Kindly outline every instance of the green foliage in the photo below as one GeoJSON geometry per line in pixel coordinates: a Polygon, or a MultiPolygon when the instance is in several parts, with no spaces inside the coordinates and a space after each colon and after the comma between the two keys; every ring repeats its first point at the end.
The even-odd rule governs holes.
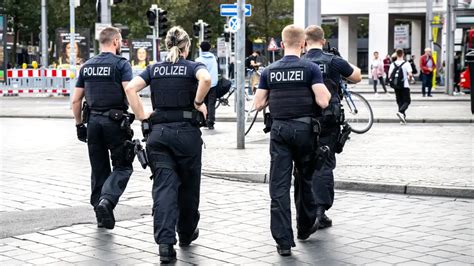
{"type": "MultiPolygon", "coordinates": [[[[168,26],[180,25],[192,36],[192,26],[198,19],[202,19],[211,26],[211,41],[215,44],[216,38],[221,35],[225,22],[225,18],[219,15],[220,4],[235,2],[226,0],[201,0],[197,1],[189,0],[126,0],[112,7],[112,22],[129,27],[129,39],[143,38],[152,32],[148,26],[145,14],[152,4],[157,4],[161,8],[168,11],[168,26]]],[[[247,18],[247,36],[251,41],[257,38],[263,38],[265,43],[272,37],[279,37],[282,29],[285,25],[292,23],[293,7],[293,0],[248,0],[253,7],[252,16],[247,18]]],[[[14,19],[14,32],[20,36],[20,43],[30,44],[33,35],[34,44],[38,44],[38,36],[40,32],[41,13],[40,0],[3,0],[3,12],[14,19]]],[[[54,41],[55,29],[60,28],[69,28],[69,0],[48,0],[48,31],[49,41],[54,41]]],[[[97,18],[96,7],[96,0],[81,0],[81,5],[75,11],[76,28],[88,28],[93,36],[95,24],[97,18]]],[[[192,49],[197,48],[197,41],[193,39],[192,49]]]]}

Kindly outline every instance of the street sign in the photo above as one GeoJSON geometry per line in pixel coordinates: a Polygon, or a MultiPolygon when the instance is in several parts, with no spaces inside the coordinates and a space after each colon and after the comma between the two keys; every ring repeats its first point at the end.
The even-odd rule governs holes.
{"type": "Polygon", "coordinates": [[[394,46],[395,50],[397,48],[406,49],[410,48],[410,40],[409,29],[409,25],[396,25],[394,28],[394,46]]]}
{"type": "Polygon", "coordinates": [[[275,40],[273,39],[275,38],[271,38],[271,40],[267,48],[268,51],[278,51],[280,49],[277,44],[275,40]]]}
{"type": "MultiPolygon", "coordinates": [[[[220,7],[220,15],[223,16],[236,16],[238,15],[237,12],[238,9],[237,4],[221,4],[220,7]]],[[[246,17],[251,16],[251,8],[252,8],[251,4],[246,4],[245,6],[245,10],[244,14],[246,17]]]]}
{"type": "Polygon", "coordinates": [[[225,38],[221,37],[217,39],[217,56],[220,57],[226,57],[226,53],[225,38]]]}
{"type": "Polygon", "coordinates": [[[99,36],[101,31],[107,27],[110,27],[111,25],[112,24],[104,23],[95,23],[95,39],[98,40],[99,40],[99,36]]]}
{"type": "Polygon", "coordinates": [[[235,33],[240,29],[240,19],[236,16],[234,16],[230,18],[228,22],[229,30],[230,32],[235,33]]]}

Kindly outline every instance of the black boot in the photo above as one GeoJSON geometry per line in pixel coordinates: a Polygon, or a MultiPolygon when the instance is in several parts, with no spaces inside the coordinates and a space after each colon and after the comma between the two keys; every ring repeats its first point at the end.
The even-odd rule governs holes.
{"type": "Polygon", "coordinates": [[[113,207],[112,203],[108,200],[106,199],[102,199],[99,203],[96,209],[97,209],[97,217],[98,223],[100,220],[103,226],[104,227],[108,229],[113,229],[115,225],[115,220],[113,212],[113,207]]]}
{"type": "Polygon", "coordinates": [[[291,248],[288,244],[288,246],[280,245],[278,243],[277,247],[277,251],[279,255],[284,256],[291,256],[291,248]]]}
{"type": "Polygon", "coordinates": [[[318,229],[319,224],[315,221],[315,222],[311,228],[307,230],[299,230],[298,228],[297,238],[300,240],[305,240],[309,238],[311,234],[315,233],[318,229]]]}
{"type": "Polygon", "coordinates": [[[159,245],[159,249],[160,261],[163,263],[169,263],[175,260],[176,260],[176,252],[172,244],[161,244],[159,245]]]}
{"type": "Polygon", "coordinates": [[[102,221],[101,217],[100,219],[97,212],[97,207],[94,207],[95,217],[96,215],[97,226],[98,228],[102,228],[104,227],[102,221]]]}
{"type": "Polygon", "coordinates": [[[317,210],[317,214],[316,223],[318,227],[318,229],[322,229],[333,226],[332,225],[332,220],[328,217],[325,214],[325,210],[323,207],[319,206],[318,206],[317,210]]]}
{"type": "Polygon", "coordinates": [[[192,241],[196,240],[199,236],[199,230],[197,227],[193,234],[191,238],[192,239],[186,239],[185,237],[179,236],[179,246],[184,247],[186,247],[190,245],[192,241]]]}

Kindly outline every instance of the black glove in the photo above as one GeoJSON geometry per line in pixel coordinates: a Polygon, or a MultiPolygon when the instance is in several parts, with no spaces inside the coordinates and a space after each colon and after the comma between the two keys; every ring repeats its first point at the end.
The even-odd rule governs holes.
{"type": "Polygon", "coordinates": [[[77,135],[78,139],[83,142],[87,142],[87,127],[82,123],[77,125],[76,124],[77,135]]]}

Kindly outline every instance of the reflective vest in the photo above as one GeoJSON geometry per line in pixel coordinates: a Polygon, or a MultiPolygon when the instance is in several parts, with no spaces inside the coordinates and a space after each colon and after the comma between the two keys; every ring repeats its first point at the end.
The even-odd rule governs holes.
{"type": "Polygon", "coordinates": [[[128,110],[128,103],[120,79],[118,81],[116,76],[118,71],[116,68],[119,61],[127,59],[112,54],[104,56],[96,56],[87,61],[85,65],[81,69],[81,73],[85,86],[85,97],[90,109],[98,111],[106,111],[112,109],[128,110]]]}

